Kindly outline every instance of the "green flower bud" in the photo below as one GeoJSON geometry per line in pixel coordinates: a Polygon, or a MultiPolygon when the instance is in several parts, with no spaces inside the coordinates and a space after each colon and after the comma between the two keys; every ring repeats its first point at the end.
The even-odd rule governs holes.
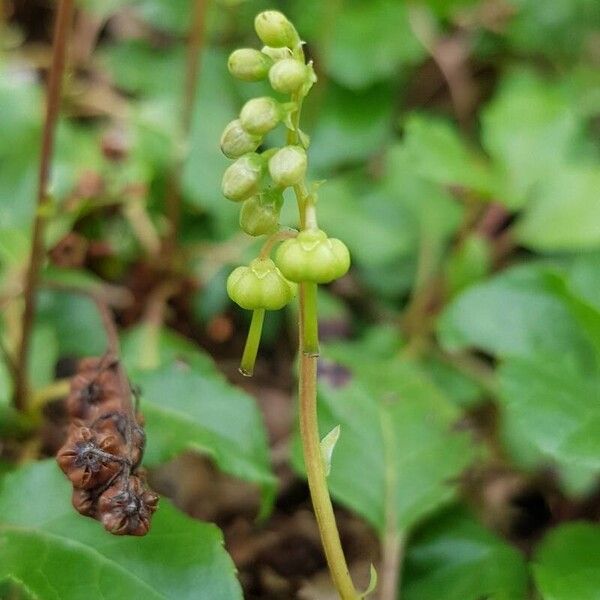
{"type": "Polygon", "coordinates": [[[286,58],[275,63],[269,70],[269,80],[272,87],[275,91],[286,94],[291,94],[301,89],[307,79],[308,72],[305,64],[293,58],[286,58]]]}
{"type": "Polygon", "coordinates": [[[264,159],[259,155],[255,153],[248,153],[238,159],[225,170],[222,180],[221,190],[224,196],[230,200],[238,202],[247,199],[258,191],[264,168],[264,159]]]}
{"type": "Polygon", "coordinates": [[[305,150],[299,146],[285,146],[277,151],[270,159],[268,164],[269,172],[274,183],[280,187],[287,187],[295,185],[303,179],[306,173],[307,165],[307,156],[305,150]]]}
{"type": "Polygon", "coordinates": [[[350,264],[350,257],[349,252],[345,244],[336,238],[328,238],[325,232],[317,229],[301,231],[296,238],[287,240],[281,244],[277,251],[275,260],[277,265],[285,277],[291,281],[299,282],[328,283],[342,276],[348,271],[350,264]]]}
{"type": "Polygon", "coordinates": [[[268,189],[263,192],[245,200],[241,208],[239,221],[241,229],[248,234],[255,237],[273,233],[278,229],[280,212],[283,202],[283,197],[280,191],[268,189]]]}
{"type": "Polygon", "coordinates": [[[255,135],[264,135],[277,126],[284,115],[284,111],[280,103],[268,96],[250,99],[243,107],[240,113],[240,121],[243,128],[248,132],[255,135]]]}
{"type": "Polygon", "coordinates": [[[256,49],[246,48],[242,49],[238,49],[231,53],[228,60],[228,69],[232,76],[244,81],[254,82],[264,79],[267,75],[273,61],[266,55],[256,49]]]}
{"type": "Polygon", "coordinates": [[[286,280],[270,258],[256,258],[247,266],[237,267],[229,276],[227,282],[227,292],[230,298],[242,308],[249,310],[263,309],[270,310],[278,310],[282,308],[292,300],[296,294],[297,286],[293,283],[286,280]]]}
{"type": "Polygon", "coordinates": [[[273,10],[268,10],[258,14],[255,19],[255,29],[258,36],[264,44],[275,48],[286,47],[293,47],[299,43],[299,37],[293,25],[281,12],[273,10]]]}
{"type": "Polygon", "coordinates": [[[264,46],[261,50],[261,52],[270,58],[274,62],[287,58],[291,58],[293,54],[289,48],[285,47],[279,48],[275,48],[268,46],[264,46]]]}
{"type": "Polygon", "coordinates": [[[243,128],[239,119],[237,119],[228,124],[222,134],[220,143],[223,154],[230,158],[237,158],[247,153],[256,151],[262,140],[260,136],[253,135],[249,133],[243,128]]]}

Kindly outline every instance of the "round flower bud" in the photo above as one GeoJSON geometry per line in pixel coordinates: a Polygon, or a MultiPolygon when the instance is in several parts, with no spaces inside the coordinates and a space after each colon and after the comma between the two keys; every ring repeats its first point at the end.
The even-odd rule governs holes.
{"type": "Polygon", "coordinates": [[[238,49],[231,53],[228,60],[228,69],[232,76],[244,81],[255,82],[263,79],[267,76],[269,69],[272,64],[272,60],[266,55],[256,49],[248,48],[238,49]]]}
{"type": "Polygon", "coordinates": [[[230,200],[238,202],[247,199],[258,191],[264,167],[264,161],[257,153],[248,153],[238,159],[225,170],[222,180],[221,186],[223,195],[230,200]]]}
{"type": "Polygon", "coordinates": [[[243,128],[251,134],[258,135],[264,135],[277,126],[285,113],[279,102],[269,96],[250,99],[243,107],[240,113],[240,121],[243,128]]]}
{"type": "Polygon", "coordinates": [[[286,58],[275,63],[269,70],[269,80],[272,87],[275,91],[286,94],[291,94],[297,91],[303,86],[306,81],[308,72],[305,64],[293,58],[286,58]]]}
{"type": "Polygon", "coordinates": [[[264,44],[275,48],[295,46],[299,41],[298,35],[293,25],[281,12],[274,10],[268,10],[258,14],[255,19],[255,29],[258,36],[264,44]]]}
{"type": "Polygon", "coordinates": [[[277,230],[279,223],[279,219],[283,198],[280,192],[273,190],[267,190],[259,194],[251,197],[244,201],[240,213],[240,217],[239,221],[241,229],[248,234],[255,237],[272,233],[277,230]]]}
{"type": "Polygon", "coordinates": [[[328,283],[342,276],[348,271],[350,264],[350,257],[349,252],[345,244],[336,238],[328,238],[324,230],[302,230],[296,238],[287,240],[281,244],[277,251],[275,261],[284,276],[291,281],[300,282],[328,283]]]}
{"type": "Polygon", "coordinates": [[[268,46],[264,46],[261,50],[261,52],[270,58],[274,63],[285,58],[292,58],[292,52],[289,48],[285,47],[279,48],[275,48],[268,46]]]}
{"type": "Polygon", "coordinates": [[[235,269],[229,276],[227,282],[227,292],[230,298],[242,308],[250,310],[262,309],[271,310],[279,310],[291,301],[296,294],[297,286],[293,283],[286,280],[270,258],[257,258],[252,261],[249,266],[242,266],[235,269]]]}
{"type": "Polygon", "coordinates": [[[270,159],[268,165],[270,175],[274,183],[280,187],[287,187],[295,185],[303,179],[306,173],[307,165],[307,158],[305,150],[299,146],[285,146],[277,151],[270,159]]]}
{"type": "Polygon", "coordinates": [[[242,127],[238,118],[228,124],[222,134],[220,143],[223,154],[230,158],[237,158],[247,153],[256,151],[262,140],[260,136],[256,136],[249,133],[242,127]]]}

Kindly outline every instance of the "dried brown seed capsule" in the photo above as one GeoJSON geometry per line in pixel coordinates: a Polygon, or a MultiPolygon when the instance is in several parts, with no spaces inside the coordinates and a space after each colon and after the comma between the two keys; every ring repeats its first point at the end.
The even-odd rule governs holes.
{"type": "Polygon", "coordinates": [[[143,470],[139,468],[145,447],[145,436],[142,415],[134,412],[131,395],[135,393],[126,378],[117,358],[111,352],[100,358],[88,358],[80,361],[77,375],[72,378],[70,394],[67,403],[72,422],[67,441],[59,451],[57,461],[74,486],[72,501],[74,508],[83,515],[101,520],[108,531],[118,535],[145,535],[149,529],[151,517],[156,508],[158,497],[146,487],[143,470]]]}
{"type": "Polygon", "coordinates": [[[96,515],[97,503],[98,499],[95,489],[89,490],[74,487],[72,497],[72,505],[81,515],[93,517],[96,515]]]}
{"type": "Polygon", "coordinates": [[[128,479],[119,481],[103,493],[99,500],[98,511],[102,522],[106,530],[115,535],[144,535],[149,531],[151,517],[157,507],[158,501],[158,496],[146,488],[144,484],[139,477],[132,475],[128,479]]]}
{"type": "MultiPolygon", "coordinates": [[[[67,409],[71,417],[86,420],[95,418],[99,412],[97,409],[100,404],[104,404],[110,399],[115,399],[120,408],[122,402],[120,396],[120,383],[115,368],[115,363],[113,359],[106,357],[102,359],[92,358],[83,359],[79,364],[79,371],[71,380],[70,392],[67,401],[67,409]]],[[[107,406],[102,406],[102,411],[107,410],[107,406]]]]}
{"type": "Polygon", "coordinates": [[[76,487],[89,489],[106,482],[120,471],[124,461],[119,456],[120,448],[117,438],[110,434],[97,433],[86,427],[73,427],[67,441],[57,454],[57,460],[60,467],[76,487]]]}

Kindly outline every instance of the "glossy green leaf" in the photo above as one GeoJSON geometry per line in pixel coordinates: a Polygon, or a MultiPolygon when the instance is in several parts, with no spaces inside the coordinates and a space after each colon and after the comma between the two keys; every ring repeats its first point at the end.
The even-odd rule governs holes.
{"type": "Polygon", "coordinates": [[[509,21],[505,35],[508,43],[518,51],[528,53],[540,53],[553,58],[557,57],[575,59],[593,38],[600,24],[600,5],[594,0],[554,0],[550,3],[542,3],[535,0],[510,0],[516,11],[509,21]]]}
{"type": "Polygon", "coordinates": [[[560,171],[568,160],[573,157],[582,133],[582,120],[559,87],[545,82],[540,78],[527,73],[519,73],[505,80],[496,96],[483,112],[482,125],[482,140],[485,148],[494,160],[498,176],[497,195],[499,200],[514,208],[524,206],[535,187],[549,175],[560,171]]]}
{"type": "Polygon", "coordinates": [[[402,597],[406,600],[479,600],[486,598],[497,600],[514,600],[526,598],[527,589],[527,572],[523,556],[515,549],[486,529],[465,511],[452,510],[445,513],[428,523],[410,540],[403,571],[402,597]]]}
{"type": "Polygon", "coordinates": [[[499,372],[501,409],[514,436],[520,433],[542,458],[558,463],[566,469],[570,466],[588,474],[588,479],[600,472],[600,402],[600,377],[579,371],[564,362],[538,359],[510,359],[502,366],[499,372]]]}
{"type": "Polygon", "coordinates": [[[600,596],[600,525],[589,523],[578,522],[564,524],[548,533],[534,555],[532,569],[534,580],[543,600],[597,600],[600,596]]]}
{"type": "Polygon", "coordinates": [[[546,270],[538,265],[529,265],[513,268],[491,279],[468,288],[446,307],[438,323],[438,333],[442,344],[451,351],[472,347],[500,357],[511,356],[534,357],[540,354],[558,357],[590,366],[595,363],[592,346],[586,335],[562,298],[557,295],[546,270]]]}
{"type": "Polygon", "coordinates": [[[405,132],[404,144],[412,166],[420,176],[443,185],[459,185],[488,194],[492,187],[491,176],[488,165],[470,149],[460,137],[457,129],[448,122],[430,115],[420,114],[412,114],[407,120],[404,126],[405,132]]]}
{"type": "Polygon", "coordinates": [[[39,295],[37,321],[47,326],[51,326],[55,332],[60,356],[73,356],[78,357],[98,355],[103,353],[106,349],[106,339],[100,315],[95,304],[90,298],[80,294],[65,291],[51,290],[43,290],[39,295]]]}
{"type": "Polygon", "coordinates": [[[208,51],[203,54],[202,71],[202,78],[199,84],[190,139],[190,151],[184,168],[182,186],[187,199],[193,206],[211,211],[214,215],[219,216],[223,213],[236,221],[238,211],[223,198],[221,190],[221,176],[229,162],[219,150],[219,140],[226,124],[235,118],[240,109],[233,93],[233,82],[226,69],[227,55],[224,51],[208,51]]]}
{"type": "Polygon", "coordinates": [[[393,107],[392,88],[388,85],[377,85],[363,91],[352,92],[332,83],[328,88],[314,128],[311,132],[310,166],[326,176],[334,167],[359,163],[380,150],[388,137],[393,107]],[[371,107],[368,112],[364,110],[365,105],[371,107]]]}
{"type": "Polygon", "coordinates": [[[600,248],[600,204],[598,200],[598,190],[600,186],[600,170],[598,166],[590,167],[581,166],[573,167],[565,165],[554,173],[549,174],[532,192],[531,199],[517,225],[516,232],[519,240],[523,245],[541,252],[587,250],[600,248]]]}
{"type": "Polygon", "coordinates": [[[408,20],[406,4],[389,0],[372,0],[368,2],[353,1],[346,3],[341,11],[335,15],[335,25],[329,29],[329,38],[325,47],[325,65],[331,77],[340,83],[353,89],[366,87],[393,75],[400,66],[413,63],[421,59],[425,52],[421,45],[413,35],[408,20]]]}
{"type": "MultiPolygon", "coordinates": [[[[141,404],[145,419],[148,442],[145,455],[146,464],[158,464],[166,461],[187,449],[193,449],[210,456],[222,471],[261,486],[263,493],[263,510],[267,510],[273,498],[275,480],[271,472],[265,428],[254,400],[246,393],[228,383],[208,358],[197,349],[193,350],[173,336],[162,337],[162,352],[158,355],[159,363],[153,368],[130,369],[129,376],[132,382],[140,387],[142,395],[141,404]],[[165,344],[165,338],[172,343],[165,344]]],[[[129,347],[127,362],[135,360],[129,347]]],[[[143,330],[138,330],[138,335],[143,335],[143,330]]],[[[149,341],[142,337],[137,341],[149,341]]]]}
{"type": "MultiPolygon", "coordinates": [[[[453,498],[455,490],[453,482],[474,458],[474,452],[468,435],[451,431],[461,413],[426,378],[415,365],[398,360],[368,361],[358,344],[350,354],[341,346],[325,350],[320,368],[321,374],[318,385],[319,403],[319,424],[321,432],[329,431],[339,424],[342,431],[332,456],[328,485],[335,499],[360,514],[381,533],[384,529],[388,508],[398,530],[408,530],[426,516],[453,498]],[[362,365],[358,366],[356,354],[348,361],[353,352],[359,352],[362,365]]],[[[300,467],[300,457],[296,453],[295,464],[300,467]]]]}
{"type": "Polygon", "coordinates": [[[105,63],[115,79],[117,85],[128,92],[153,96],[160,96],[165,95],[176,96],[183,83],[184,52],[182,47],[176,49],[154,48],[141,39],[127,41],[111,45],[104,51],[102,56],[105,63]]]}
{"type": "Polygon", "coordinates": [[[70,505],[71,486],[52,459],[24,467],[2,478],[0,490],[0,580],[8,577],[22,582],[37,598],[68,598],[72,600],[100,600],[130,598],[185,600],[195,598],[201,593],[214,600],[230,600],[242,598],[233,563],[224,550],[222,535],[215,526],[192,520],[173,508],[166,499],[162,499],[148,535],[142,538],[112,536],[104,531],[100,523],[79,515],[70,505]]]}

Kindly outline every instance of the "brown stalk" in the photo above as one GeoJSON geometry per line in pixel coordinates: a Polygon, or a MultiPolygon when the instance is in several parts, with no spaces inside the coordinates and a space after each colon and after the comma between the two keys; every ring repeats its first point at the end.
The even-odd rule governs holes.
{"type": "MultiPolygon", "coordinates": [[[[208,0],[193,0],[193,16],[188,38],[184,88],[183,93],[183,104],[181,114],[181,135],[186,146],[189,140],[200,72],[202,51],[204,36],[206,11],[208,0]]],[[[184,156],[178,144],[171,170],[168,177],[165,204],[166,215],[170,226],[168,235],[165,241],[165,252],[167,265],[169,266],[176,246],[181,216],[181,178],[184,160],[184,156]]]]}
{"type": "Polygon", "coordinates": [[[56,125],[59,113],[62,82],[65,69],[67,44],[74,10],[74,0],[60,0],[58,7],[53,44],[52,59],[49,75],[47,92],[46,115],[43,129],[41,155],[39,167],[37,202],[37,209],[33,227],[31,251],[24,288],[25,307],[23,312],[20,343],[17,352],[17,367],[15,375],[13,404],[18,411],[25,411],[27,407],[28,381],[28,358],[36,306],[36,295],[39,279],[39,274],[44,255],[44,234],[48,209],[51,204],[48,188],[54,143],[56,125]]]}

